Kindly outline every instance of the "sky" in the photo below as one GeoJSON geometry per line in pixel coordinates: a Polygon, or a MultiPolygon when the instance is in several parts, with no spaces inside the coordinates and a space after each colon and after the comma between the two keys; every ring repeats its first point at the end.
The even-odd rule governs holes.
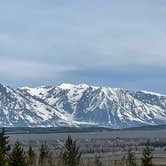
{"type": "Polygon", "coordinates": [[[166,1],[164,0],[85,0],[14,0],[0,1],[0,82],[13,87],[28,86],[33,87],[43,85],[56,85],[64,82],[77,84],[81,83],[85,83],[93,85],[117,87],[139,90],[147,90],[157,92],[166,93],[166,13],[166,1]]]}

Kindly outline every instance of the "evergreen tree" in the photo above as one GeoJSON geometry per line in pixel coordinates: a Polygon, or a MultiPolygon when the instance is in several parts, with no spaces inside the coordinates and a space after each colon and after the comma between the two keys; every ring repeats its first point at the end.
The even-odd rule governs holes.
{"type": "Polygon", "coordinates": [[[0,134],[0,148],[2,152],[6,155],[10,150],[9,141],[8,140],[9,136],[6,136],[5,131],[4,127],[3,129],[2,127],[0,134]]]}
{"type": "Polygon", "coordinates": [[[25,153],[20,143],[18,142],[16,142],[11,153],[9,160],[9,166],[24,166],[28,165],[26,163],[26,158],[25,153]]]}
{"type": "Polygon", "coordinates": [[[142,164],[142,166],[152,166],[153,164],[152,165],[153,154],[152,156],[153,149],[148,145],[146,145],[143,151],[142,164]]]}
{"type": "Polygon", "coordinates": [[[102,166],[103,165],[101,161],[98,156],[95,156],[95,158],[94,165],[97,166],[102,166]]]}
{"type": "Polygon", "coordinates": [[[7,161],[6,156],[3,151],[4,150],[0,149],[0,166],[6,166],[7,165],[7,161]]]}
{"type": "Polygon", "coordinates": [[[28,162],[27,160],[28,166],[32,166],[35,165],[36,159],[35,161],[36,157],[35,152],[33,150],[31,145],[30,144],[27,154],[27,158],[28,162]]]}
{"type": "Polygon", "coordinates": [[[55,166],[55,164],[53,158],[53,154],[50,152],[48,156],[48,165],[51,166],[55,166]]]}
{"type": "Polygon", "coordinates": [[[64,148],[65,148],[63,153],[62,154],[62,159],[65,166],[78,166],[80,161],[81,156],[81,152],[80,154],[79,149],[76,144],[76,141],[73,141],[71,137],[69,135],[65,143],[64,148]]]}
{"type": "Polygon", "coordinates": [[[136,166],[137,165],[136,162],[135,154],[130,150],[132,149],[128,150],[128,153],[126,161],[126,166],[136,166]]]}
{"type": "Polygon", "coordinates": [[[40,149],[39,160],[39,165],[42,166],[46,166],[44,165],[48,164],[49,152],[48,146],[46,144],[42,144],[40,149]]]}

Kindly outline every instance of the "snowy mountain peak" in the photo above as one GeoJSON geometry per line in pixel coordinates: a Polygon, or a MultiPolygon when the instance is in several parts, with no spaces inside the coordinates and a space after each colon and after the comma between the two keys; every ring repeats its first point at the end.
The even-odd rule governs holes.
{"type": "Polygon", "coordinates": [[[75,85],[67,83],[63,83],[58,86],[58,87],[65,90],[74,88],[75,86],[75,85]]]}
{"type": "Polygon", "coordinates": [[[70,126],[103,126],[107,127],[116,128],[133,127],[143,125],[166,124],[166,95],[162,95],[151,92],[143,91],[133,91],[122,89],[107,87],[100,87],[92,86],[85,84],[80,84],[76,85],[64,83],[57,86],[42,86],[34,88],[26,87],[15,89],[1,85],[0,86],[0,126],[30,126],[36,127],[43,126],[41,127],[70,126]]]}
{"type": "Polygon", "coordinates": [[[66,83],[63,83],[58,86],[58,87],[65,90],[70,90],[71,89],[78,88],[81,89],[79,88],[85,89],[89,87],[89,85],[85,84],[78,84],[78,85],[66,83]]]}

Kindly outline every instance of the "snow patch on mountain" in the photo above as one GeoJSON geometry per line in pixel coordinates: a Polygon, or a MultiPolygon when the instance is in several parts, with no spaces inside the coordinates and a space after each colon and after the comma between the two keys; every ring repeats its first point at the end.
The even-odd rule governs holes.
{"type": "Polygon", "coordinates": [[[163,95],[151,92],[143,91],[134,91],[117,88],[92,86],[85,84],[81,84],[77,85],[64,83],[57,86],[43,86],[32,88],[28,87],[24,87],[16,89],[11,88],[6,86],[0,85],[0,126],[15,126],[44,127],[67,126],[101,126],[115,128],[135,127],[138,126],[147,125],[166,124],[166,95],[163,95]]]}

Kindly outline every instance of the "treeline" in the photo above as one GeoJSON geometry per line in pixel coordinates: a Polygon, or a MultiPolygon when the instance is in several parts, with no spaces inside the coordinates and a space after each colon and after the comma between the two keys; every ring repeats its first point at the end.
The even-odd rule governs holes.
{"type": "MultiPolygon", "coordinates": [[[[46,145],[48,144],[42,144],[38,153],[34,151],[32,146],[30,145],[27,151],[24,150],[20,142],[16,142],[14,146],[11,149],[11,147],[8,140],[9,138],[5,133],[4,127],[0,133],[0,166],[105,166],[105,164],[101,159],[99,156],[95,156],[93,159],[89,160],[85,160],[85,159],[82,155],[80,150],[75,141],[69,136],[68,137],[62,146],[62,150],[59,154],[55,154],[51,151],[50,151],[48,146],[46,145]]],[[[108,165],[113,166],[137,166],[138,164],[135,155],[135,153],[130,150],[129,150],[127,155],[126,157],[122,157],[122,160],[116,161],[113,163],[106,164],[108,165]]],[[[146,145],[143,151],[141,162],[141,166],[153,166],[152,159],[153,158],[152,153],[153,149],[148,145],[146,145]]]]}
{"type": "Polygon", "coordinates": [[[17,134],[25,134],[23,133],[28,134],[26,133],[33,134],[39,134],[56,133],[78,133],[78,132],[80,133],[95,132],[112,131],[117,129],[113,129],[102,127],[79,127],[81,128],[73,127],[55,127],[43,128],[37,127],[33,128],[27,127],[14,127],[10,128],[6,127],[5,129],[6,133],[17,134]]]}

